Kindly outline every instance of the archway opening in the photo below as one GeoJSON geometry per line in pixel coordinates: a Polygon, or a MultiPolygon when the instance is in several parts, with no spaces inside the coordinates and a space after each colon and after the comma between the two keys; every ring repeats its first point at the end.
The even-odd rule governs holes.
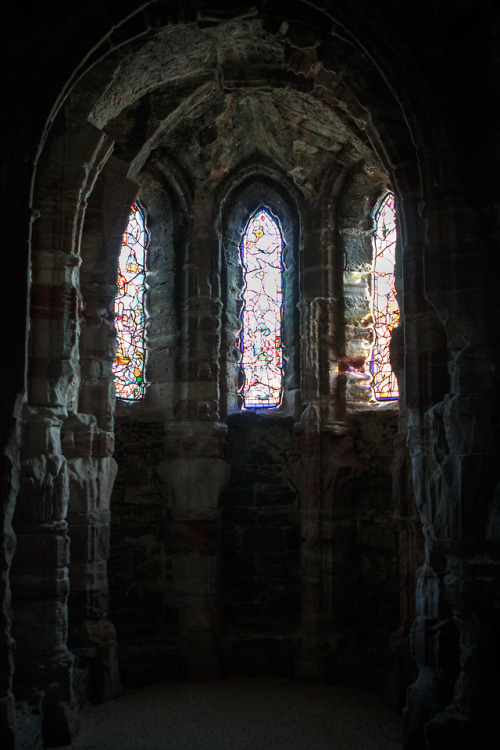
{"type": "MultiPolygon", "coordinates": [[[[41,419],[46,431],[63,428],[63,449],[53,446],[69,476],[70,536],[104,540],[112,511],[110,579],[123,678],[130,684],[168,674],[206,675],[258,666],[264,673],[283,670],[318,679],[346,679],[354,662],[354,644],[374,654],[373,634],[383,619],[385,629],[397,629],[398,583],[389,559],[397,555],[389,461],[397,420],[377,422],[378,415],[350,409],[339,365],[345,344],[346,295],[344,269],[370,239],[371,196],[389,182],[390,158],[382,160],[364,131],[366,110],[336,89],[315,47],[259,18],[160,26],[106,58],[106,87],[97,75],[83,76],[65,104],[65,115],[86,94],[92,105],[78,115],[86,138],[69,122],[68,132],[50,134],[35,193],[43,217],[36,235],[35,277],[43,286],[45,267],[80,300],[69,317],[73,328],[62,342],[58,337],[61,314],[50,331],[50,374],[37,366],[35,310],[32,343],[32,425],[41,419]],[[239,183],[261,187],[272,180],[288,185],[295,211],[288,231],[294,235],[296,262],[284,268],[293,308],[283,335],[287,365],[280,408],[275,415],[243,414],[238,402],[240,372],[237,311],[242,270],[235,262],[235,226],[226,220],[228,212],[247,214],[255,209],[247,193],[235,191],[235,206],[228,207],[229,188],[239,183]],[[147,265],[146,344],[155,349],[144,374],[149,385],[142,403],[115,408],[111,366],[113,358],[113,290],[119,243],[130,208],[138,195],[147,213],[151,236],[147,265]],[[54,158],[66,184],[81,188],[76,207],[70,190],[66,212],[50,209],[54,197],[44,182],[43,169],[54,158]],[[61,247],[44,249],[43,226],[57,220],[61,247]],[[378,479],[383,484],[380,516],[372,504],[378,479]],[[370,195],[349,188],[361,173],[370,195]],[[67,161],[70,138],[86,146],[67,161]],[[156,638],[144,637],[145,618],[132,612],[149,616],[156,638]],[[188,40],[191,55],[187,69],[178,75],[188,40]],[[356,224],[359,237],[347,248],[345,238],[356,224]],[[285,645],[275,663],[270,655],[280,638],[285,645]],[[39,405],[58,412],[59,423],[40,411],[39,405]],[[81,250],[83,286],[78,279],[78,256],[81,250]],[[356,607],[346,600],[355,583],[356,607]],[[375,618],[365,633],[362,617],[375,618]],[[330,90],[340,95],[336,103],[324,93],[330,90]],[[293,615],[282,623],[287,604],[293,615]],[[119,475],[109,502],[116,467],[119,475]],[[120,606],[131,596],[135,606],[120,606]],[[89,163],[84,183],[80,172],[89,163]]],[[[87,623],[77,647],[115,648],[106,600],[106,540],[74,559],[72,577],[84,603],[87,623]]],[[[376,665],[364,662],[355,672],[358,682],[376,689],[376,665]]],[[[362,319],[350,310],[352,326],[365,335],[362,319]]],[[[381,79],[377,89],[386,106],[391,96],[381,79]]],[[[327,44],[313,23],[308,31],[327,44]]],[[[371,80],[379,74],[364,60],[371,80]]]]}

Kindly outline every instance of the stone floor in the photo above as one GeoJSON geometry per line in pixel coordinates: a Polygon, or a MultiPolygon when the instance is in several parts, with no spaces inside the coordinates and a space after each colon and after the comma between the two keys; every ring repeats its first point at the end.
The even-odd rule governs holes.
{"type": "Polygon", "coordinates": [[[86,706],[81,715],[81,731],[72,746],[62,750],[400,750],[400,717],[373,696],[347,687],[303,684],[286,680],[264,680],[228,679],[223,681],[199,683],[166,683],[129,691],[120,698],[99,706],[86,706]]]}

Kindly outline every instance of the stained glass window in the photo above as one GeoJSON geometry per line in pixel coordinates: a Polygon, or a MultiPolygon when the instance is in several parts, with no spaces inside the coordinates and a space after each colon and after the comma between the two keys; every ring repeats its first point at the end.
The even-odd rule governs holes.
{"type": "Polygon", "coordinates": [[[127,227],[122,240],[117,283],[117,294],[115,300],[116,354],[113,369],[117,397],[130,400],[138,400],[144,396],[144,372],[145,352],[144,343],[145,323],[144,300],[145,265],[145,252],[147,244],[147,236],[144,213],[137,203],[132,206],[127,227]]]}
{"type": "Polygon", "coordinates": [[[389,348],[393,329],[399,322],[399,308],[396,300],[394,267],[395,263],[396,229],[395,196],[389,192],[383,200],[376,216],[376,231],[374,241],[373,289],[372,308],[374,324],[374,340],[371,364],[372,384],[375,397],[379,401],[397,399],[399,395],[397,380],[391,367],[389,348]]]}
{"type": "Polygon", "coordinates": [[[272,408],[278,406],[281,400],[283,355],[281,327],[282,293],[282,252],[284,244],[278,224],[267,209],[261,208],[248,219],[240,248],[244,274],[241,345],[244,382],[242,393],[245,408],[250,409],[272,408]]]}

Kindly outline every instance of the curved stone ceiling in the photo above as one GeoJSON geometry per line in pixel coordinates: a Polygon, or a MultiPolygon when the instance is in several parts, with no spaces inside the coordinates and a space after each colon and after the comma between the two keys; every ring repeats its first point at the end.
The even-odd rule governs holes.
{"type": "MultiPolygon", "coordinates": [[[[368,171],[380,170],[380,164],[364,133],[340,106],[333,106],[321,98],[321,86],[312,87],[303,70],[294,70],[290,60],[290,48],[279,35],[274,36],[265,31],[259,19],[226,22],[202,29],[196,24],[168,26],[151,32],[149,36],[126,46],[102,63],[106,77],[94,74],[96,81],[103,80],[105,84],[98,93],[88,119],[95,126],[106,131],[115,140],[115,154],[131,163],[130,176],[135,179],[149,159],[168,155],[189,171],[193,179],[205,179],[215,172],[222,175],[255,158],[270,162],[287,173],[302,190],[315,192],[324,174],[333,166],[345,170],[355,164],[363,164],[368,171]]],[[[338,82],[344,74],[339,64],[338,82]]]]}

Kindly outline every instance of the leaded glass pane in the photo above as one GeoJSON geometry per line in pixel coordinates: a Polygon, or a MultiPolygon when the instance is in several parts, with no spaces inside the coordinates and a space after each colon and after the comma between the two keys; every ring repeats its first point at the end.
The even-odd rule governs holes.
{"type": "Polygon", "coordinates": [[[262,208],[250,217],[245,230],[241,247],[241,253],[244,275],[242,322],[242,367],[244,375],[244,383],[242,393],[245,408],[250,409],[277,407],[281,401],[283,356],[281,330],[282,286],[282,257],[283,241],[277,222],[266,209],[262,208]]]}
{"type": "Polygon", "coordinates": [[[376,216],[376,231],[374,243],[373,299],[374,341],[371,365],[372,382],[375,398],[379,400],[386,400],[397,399],[399,395],[397,380],[390,363],[390,354],[389,349],[392,333],[399,320],[399,308],[396,300],[394,267],[395,263],[396,227],[395,199],[393,193],[387,193],[376,216]]]}
{"type": "Polygon", "coordinates": [[[115,323],[117,339],[116,355],[113,367],[117,397],[130,400],[138,400],[144,396],[144,372],[145,352],[144,343],[145,323],[144,302],[145,252],[147,241],[144,215],[139,205],[135,204],[131,210],[127,227],[122,240],[117,283],[118,290],[115,300],[115,323]]]}

